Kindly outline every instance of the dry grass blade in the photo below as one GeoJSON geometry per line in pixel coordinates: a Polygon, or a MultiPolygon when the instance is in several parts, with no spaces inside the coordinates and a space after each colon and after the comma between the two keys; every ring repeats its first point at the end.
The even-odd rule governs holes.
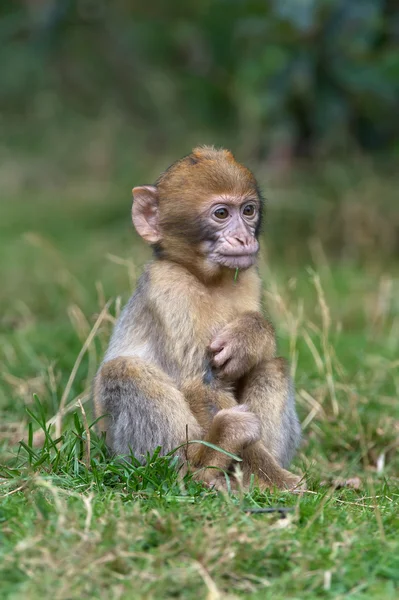
{"type": "Polygon", "coordinates": [[[326,301],[319,274],[310,269],[311,278],[316,291],[321,314],[322,324],[322,341],[326,372],[326,379],[330,394],[333,412],[334,416],[338,416],[339,412],[339,407],[336,396],[333,372],[331,352],[329,341],[329,333],[331,325],[331,317],[330,310],[326,301]]]}
{"type": "Polygon", "coordinates": [[[371,316],[371,321],[374,332],[381,331],[387,320],[390,310],[393,297],[393,279],[385,274],[381,276],[377,293],[371,316]]]}
{"type": "Polygon", "coordinates": [[[325,413],[321,403],[320,403],[304,389],[299,390],[299,396],[303,399],[312,407],[310,411],[307,416],[302,423],[302,429],[305,430],[309,425],[317,414],[321,412],[321,415],[325,417],[325,413]]]}
{"type": "Polygon", "coordinates": [[[13,494],[17,493],[17,492],[22,490],[27,485],[25,484],[23,485],[16,487],[18,488],[13,489],[10,491],[5,493],[0,496],[2,498],[4,498],[13,494]]]}
{"type": "Polygon", "coordinates": [[[90,445],[91,441],[90,430],[87,419],[86,413],[84,409],[83,405],[80,399],[77,402],[77,403],[82,413],[82,417],[85,430],[86,434],[85,449],[85,462],[86,468],[90,468],[90,445]]]}
{"type": "Polygon", "coordinates": [[[217,587],[215,583],[206,569],[201,563],[197,561],[193,561],[194,566],[199,573],[204,582],[207,587],[208,591],[206,598],[206,600],[221,600],[222,596],[217,587]]]}
{"type": "MultiPolygon", "coordinates": [[[[84,342],[90,331],[90,326],[86,317],[80,307],[75,304],[73,304],[68,307],[68,316],[82,344],[84,342]]],[[[89,361],[87,379],[91,381],[94,377],[97,365],[97,357],[95,344],[91,344],[88,349],[88,357],[89,361]]]]}
{"type": "Polygon", "coordinates": [[[302,332],[303,338],[307,345],[313,357],[318,371],[321,376],[324,372],[324,364],[321,356],[311,338],[309,334],[304,327],[302,332]]]}
{"type": "Polygon", "coordinates": [[[106,305],[104,306],[79,353],[72,370],[60,402],[59,410],[57,414],[55,425],[56,425],[56,436],[57,438],[61,436],[62,422],[63,411],[77,373],[78,369],[85,354],[88,349],[107,314],[111,301],[108,301],[106,305]]]}
{"type": "Polygon", "coordinates": [[[135,265],[131,259],[124,259],[118,256],[108,253],[106,256],[108,260],[115,264],[120,265],[126,267],[128,275],[129,283],[131,289],[133,289],[136,283],[137,279],[137,275],[135,265]]]}

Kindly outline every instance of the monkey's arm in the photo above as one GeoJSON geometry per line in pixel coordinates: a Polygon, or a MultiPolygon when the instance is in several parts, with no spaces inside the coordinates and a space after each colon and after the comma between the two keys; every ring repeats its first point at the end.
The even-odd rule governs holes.
{"type": "Polygon", "coordinates": [[[213,419],[217,412],[223,409],[229,409],[237,406],[237,402],[232,392],[215,388],[208,385],[204,384],[200,378],[194,378],[187,381],[182,385],[181,390],[191,410],[198,422],[204,430],[209,430],[213,419]]]}
{"type": "Polygon", "coordinates": [[[275,356],[276,350],[275,332],[271,323],[260,313],[255,311],[245,313],[223,328],[212,341],[209,347],[214,354],[213,363],[217,369],[220,377],[231,380],[237,380],[247,373],[263,360],[270,360],[275,356]]]}

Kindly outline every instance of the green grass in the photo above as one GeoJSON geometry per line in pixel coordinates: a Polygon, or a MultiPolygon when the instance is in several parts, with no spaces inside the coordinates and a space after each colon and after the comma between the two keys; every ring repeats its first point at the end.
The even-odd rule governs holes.
{"type": "Polygon", "coordinates": [[[260,271],[265,283],[265,304],[277,327],[281,353],[290,358],[295,378],[299,413],[304,426],[304,440],[292,469],[306,474],[308,489],[303,495],[255,490],[230,496],[210,491],[188,477],[178,479],[173,457],[150,456],[147,466],[109,459],[93,430],[88,397],[91,379],[107,343],[113,322],[149,255],[131,231],[129,186],[154,179],[155,169],[144,169],[144,177],[116,172],[106,182],[88,172],[61,175],[39,165],[33,181],[25,165],[14,164],[0,175],[5,185],[0,211],[0,419],[0,593],[2,598],[208,598],[309,598],[392,599],[399,588],[399,547],[398,538],[399,462],[397,458],[399,374],[399,273],[395,242],[398,220],[396,179],[371,172],[329,166],[317,173],[306,172],[269,184],[270,205],[260,271]],[[66,409],[60,434],[50,423],[62,403],[66,409]],[[288,513],[249,512],[249,508],[288,507],[288,513]],[[85,352],[81,352],[94,327],[94,335],[85,352]]]}

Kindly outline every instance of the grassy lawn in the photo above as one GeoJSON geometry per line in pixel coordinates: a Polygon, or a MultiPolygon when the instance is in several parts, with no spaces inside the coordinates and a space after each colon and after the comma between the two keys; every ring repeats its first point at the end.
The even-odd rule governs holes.
{"type": "Polygon", "coordinates": [[[137,167],[123,173],[104,171],[98,158],[93,167],[61,177],[61,169],[6,163],[0,173],[3,191],[0,207],[0,467],[0,594],[2,598],[206,598],[210,600],[239,597],[267,599],[308,598],[394,599],[399,589],[399,463],[397,453],[399,429],[399,291],[397,177],[373,174],[372,169],[327,167],[323,172],[307,172],[268,182],[269,209],[261,265],[267,309],[276,325],[281,353],[289,357],[296,383],[298,407],[304,431],[302,446],[292,468],[306,474],[308,489],[301,495],[255,490],[232,496],[217,494],[188,479],[179,482],[172,458],[153,457],[145,467],[109,460],[91,426],[90,382],[105,348],[114,321],[150,254],[131,231],[129,186],[153,180],[158,168],[137,167]],[[274,507],[287,508],[285,513],[258,511],[274,507]]]}

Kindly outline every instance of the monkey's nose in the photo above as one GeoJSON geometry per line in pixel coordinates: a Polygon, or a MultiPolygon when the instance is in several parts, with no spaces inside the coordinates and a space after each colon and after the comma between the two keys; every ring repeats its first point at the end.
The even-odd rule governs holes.
{"type": "Polygon", "coordinates": [[[232,245],[241,251],[246,250],[250,251],[250,252],[254,250],[254,248],[257,244],[255,240],[252,236],[248,235],[245,233],[235,233],[232,237],[232,245]]]}
{"type": "Polygon", "coordinates": [[[248,241],[250,241],[246,239],[242,236],[237,235],[233,238],[240,244],[238,245],[244,246],[248,245],[248,241]]]}

